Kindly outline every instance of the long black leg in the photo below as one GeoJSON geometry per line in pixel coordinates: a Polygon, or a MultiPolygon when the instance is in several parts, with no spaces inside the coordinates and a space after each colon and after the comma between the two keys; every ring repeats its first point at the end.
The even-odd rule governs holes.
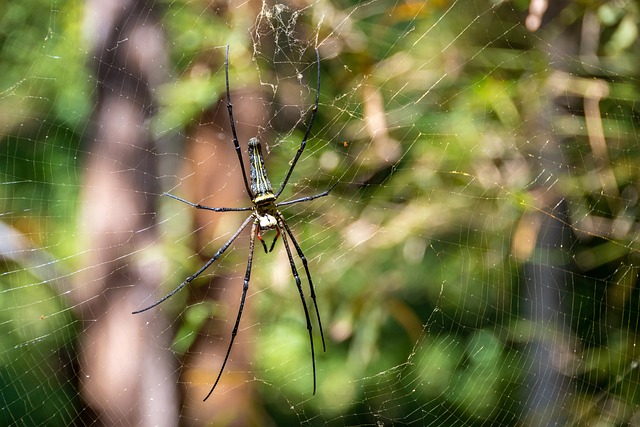
{"type": "Polygon", "coordinates": [[[319,198],[327,196],[333,189],[338,184],[336,183],[335,183],[327,190],[321,193],[311,196],[304,197],[292,200],[276,203],[275,206],[277,207],[289,205],[301,202],[305,202],[313,200],[319,198]]]}
{"type": "Polygon", "coordinates": [[[249,251],[246,273],[244,278],[243,289],[239,308],[236,320],[233,328],[229,345],[222,365],[216,380],[211,389],[203,401],[206,401],[215,389],[220,379],[229,357],[239,326],[245,302],[249,284],[252,265],[255,239],[258,229],[258,220],[255,219],[252,226],[250,238],[249,251]]]}
{"type": "Polygon", "coordinates": [[[282,214],[278,212],[279,221],[284,228],[286,232],[289,236],[296,250],[298,255],[302,262],[306,273],[310,289],[310,294],[315,310],[317,317],[318,324],[321,336],[323,347],[323,351],[327,352],[326,351],[326,346],[324,337],[322,324],[317,304],[315,289],[312,282],[311,276],[306,257],[303,253],[301,248],[294,237],[291,230],[285,220],[282,214]]]}
{"type": "Polygon", "coordinates": [[[243,178],[247,193],[251,197],[252,195],[247,178],[247,176],[244,165],[237,135],[232,111],[233,107],[230,100],[229,77],[229,45],[226,46],[225,68],[226,88],[226,92],[227,106],[233,138],[233,141],[242,172],[243,178]]]}
{"type": "Polygon", "coordinates": [[[315,50],[317,62],[317,82],[315,102],[311,112],[311,116],[304,137],[298,150],[291,163],[291,165],[278,191],[275,195],[276,199],[278,198],[284,189],[298,161],[304,150],[318,109],[320,86],[320,57],[317,47],[315,50]]]}
{"type": "Polygon", "coordinates": [[[175,294],[200,275],[214,262],[222,255],[246,227],[254,215],[250,215],[242,224],[230,239],[218,250],[214,256],[195,273],[184,280],[181,284],[168,294],[153,304],[143,309],[132,312],[132,314],[139,314],[155,307],[163,302],[175,294]]]}
{"type": "Polygon", "coordinates": [[[280,235],[280,228],[277,228],[277,233],[273,240],[271,245],[269,249],[269,252],[272,252],[274,248],[278,238],[280,235]]]}
{"type": "Polygon", "coordinates": [[[252,209],[251,207],[232,208],[224,207],[210,207],[198,204],[193,203],[174,195],[166,192],[162,194],[189,205],[197,209],[201,209],[213,211],[218,212],[241,211],[248,211],[252,209]]]}
{"type": "MultiPolygon", "coordinates": [[[[316,390],[316,375],[315,354],[312,327],[309,314],[308,309],[302,288],[301,281],[295,265],[295,263],[287,240],[286,233],[281,233],[282,238],[290,264],[303,307],[308,331],[310,343],[312,360],[313,378],[313,393],[315,396],[316,390]]],[[[278,222],[280,227],[288,228],[282,219],[282,215],[279,215],[278,222]]],[[[324,345],[324,338],[323,343],[324,345]]]]}

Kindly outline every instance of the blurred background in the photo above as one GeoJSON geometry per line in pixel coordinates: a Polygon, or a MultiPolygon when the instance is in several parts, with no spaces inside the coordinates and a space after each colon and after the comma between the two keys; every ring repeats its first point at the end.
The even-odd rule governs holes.
{"type": "MultiPolygon", "coordinates": [[[[639,272],[640,192],[638,3],[633,1],[501,0],[231,2],[196,0],[24,0],[20,2],[0,1],[0,321],[0,425],[150,425],[281,426],[285,425],[576,426],[640,425],[639,272]],[[270,181],[278,189],[302,141],[316,96],[316,47],[321,57],[319,107],[307,146],[280,200],[311,196],[336,185],[328,197],[281,208],[309,264],[328,348],[322,352],[317,322],[312,313],[318,386],[314,397],[311,358],[304,314],[283,243],[266,255],[258,244],[243,316],[228,364],[214,393],[203,403],[221,367],[238,309],[249,249],[248,228],[206,272],[166,302],[140,315],[130,314],[153,303],[199,269],[237,230],[247,213],[200,211],[162,195],[164,191],[207,206],[250,207],[231,136],[225,97],[225,46],[229,44],[229,84],[235,122],[245,162],[247,141],[255,136],[262,140],[270,181]]],[[[308,304],[311,300],[301,260],[296,258],[308,304]]]]}

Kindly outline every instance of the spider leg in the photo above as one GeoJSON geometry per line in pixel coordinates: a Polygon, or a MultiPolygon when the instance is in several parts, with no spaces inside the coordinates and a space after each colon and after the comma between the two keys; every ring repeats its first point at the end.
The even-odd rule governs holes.
{"type": "Polygon", "coordinates": [[[244,279],[242,294],[239,308],[236,320],[233,328],[229,345],[221,368],[215,382],[211,389],[203,401],[206,401],[214,391],[221,377],[229,357],[239,326],[242,315],[250,280],[251,271],[253,259],[253,255],[255,243],[255,236],[257,235],[258,227],[258,219],[256,218],[253,223],[251,231],[247,267],[244,279]]]}
{"type": "Polygon", "coordinates": [[[257,233],[256,232],[258,238],[262,245],[264,249],[265,253],[268,253],[267,247],[265,242],[262,237],[260,230],[260,228],[258,228],[257,233]]]}
{"type": "MultiPolygon", "coordinates": [[[[316,390],[316,374],[315,355],[312,328],[308,309],[302,288],[300,278],[296,268],[292,253],[287,240],[286,233],[282,233],[282,238],[287,254],[291,268],[291,270],[295,280],[303,307],[305,315],[306,323],[309,336],[311,351],[313,375],[313,393],[315,396],[316,390]]],[[[280,228],[284,226],[286,230],[288,229],[280,214],[278,220],[280,228]]],[[[323,343],[324,345],[324,338],[323,343]]]]}
{"type": "Polygon", "coordinates": [[[337,181],[336,183],[332,185],[329,189],[321,193],[311,196],[304,197],[292,200],[282,202],[278,203],[275,204],[276,207],[284,206],[294,204],[296,203],[310,201],[319,198],[327,196],[333,189],[337,185],[337,181]]]}
{"type": "Polygon", "coordinates": [[[320,57],[317,47],[315,50],[317,62],[317,81],[315,103],[311,111],[310,119],[304,137],[298,150],[291,163],[290,168],[285,177],[278,191],[275,195],[277,199],[284,189],[298,161],[304,150],[318,109],[320,86],[320,57]]]}
{"type": "Polygon", "coordinates": [[[279,221],[284,228],[286,232],[289,236],[296,250],[298,255],[302,262],[306,273],[310,289],[310,294],[315,310],[317,317],[318,324],[323,346],[323,351],[327,352],[326,351],[326,347],[322,324],[317,304],[315,289],[312,283],[310,271],[308,265],[307,259],[303,253],[301,248],[296,240],[293,235],[291,230],[285,220],[283,215],[278,212],[278,217],[279,221]]]}
{"type": "Polygon", "coordinates": [[[230,120],[231,129],[233,137],[233,141],[235,149],[240,165],[247,194],[251,195],[251,193],[243,161],[240,147],[235,126],[232,110],[233,108],[230,98],[229,81],[229,45],[226,46],[225,67],[226,89],[226,93],[227,107],[230,120]]]}
{"type": "Polygon", "coordinates": [[[239,228],[231,237],[216,253],[216,254],[195,273],[184,280],[181,284],[168,294],[153,304],[143,309],[132,312],[132,314],[138,314],[144,312],[153,308],[160,304],[175,294],[200,275],[214,262],[222,255],[246,227],[254,215],[250,215],[242,224],[239,228]]]}
{"type": "Polygon", "coordinates": [[[189,205],[197,209],[201,209],[213,211],[218,212],[241,211],[248,211],[253,208],[247,207],[238,208],[218,207],[210,207],[198,204],[193,203],[172,194],[166,192],[162,194],[189,205]]]}
{"type": "Polygon", "coordinates": [[[269,252],[272,252],[274,248],[278,238],[280,236],[281,232],[279,227],[277,227],[276,230],[277,231],[276,236],[275,236],[269,249],[269,252]]]}

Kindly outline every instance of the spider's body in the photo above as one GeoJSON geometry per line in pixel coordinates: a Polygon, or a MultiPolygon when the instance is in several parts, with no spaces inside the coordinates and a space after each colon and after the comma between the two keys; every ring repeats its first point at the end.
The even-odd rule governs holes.
{"type": "Polygon", "coordinates": [[[260,240],[265,252],[272,252],[277,239],[281,236],[303,308],[310,342],[313,371],[313,393],[316,393],[316,376],[314,344],[310,317],[297,268],[289,244],[289,237],[303,266],[309,284],[310,294],[314,307],[324,350],[326,349],[321,320],[316,301],[316,297],[307,261],[284,217],[278,207],[309,201],[328,195],[332,188],[319,194],[281,202],[276,201],[284,189],[305,147],[318,108],[320,85],[320,57],[317,49],[315,50],[318,65],[315,103],[311,111],[311,116],[304,137],[287,173],[278,191],[274,193],[267,174],[260,142],[255,137],[248,140],[249,176],[248,180],[235,127],[229,91],[228,62],[229,47],[227,45],[225,67],[227,108],[229,115],[234,146],[239,162],[246,190],[251,198],[252,206],[236,208],[224,207],[210,207],[193,203],[168,193],[165,195],[196,208],[218,212],[241,211],[251,211],[250,215],[245,219],[239,228],[219,250],[197,271],[182,282],[178,287],[155,303],[143,309],[133,312],[137,314],[146,311],[158,305],[176,293],[200,275],[225,252],[248,225],[252,222],[249,244],[249,253],[240,304],[228,348],[221,369],[213,386],[204,400],[208,398],[217,386],[230,354],[238,329],[247,295],[253,259],[253,255],[256,237],[260,240]],[[261,231],[277,230],[269,251],[261,235],[261,231]]]}
{"type": "MultiPolygon", "coordinates": [[[[276,199],[270,182],[267,174],[262,153],[261,144],[257,138],[253,137],[248,141],[248,150],[250,169],[250,188],[252,200],[254,207],[254,213],[257,217],[259,229],[258,233],[269,230],[277,229],[278,225],[276,217],[278,213],[275,203],[276,199]]],[[[279,234],[279,232],[274,239],[271,249],[273,249],[276,240],[279,234]]],[[[258,235],[259,240],[264,244],[261,235],[258,235]]]]}

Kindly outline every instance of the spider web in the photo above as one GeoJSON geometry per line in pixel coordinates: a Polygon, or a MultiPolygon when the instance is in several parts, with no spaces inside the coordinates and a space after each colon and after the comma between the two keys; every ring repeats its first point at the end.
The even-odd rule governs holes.
{"type": "MultiPolygon", "coordinates": [[[[416,1],[215,2],[188,0],[85,2],[29,0],[5,3],[0,31],[0,117],[2,133],[0,156],[0,425],[427,425],[637,425],[639,421],[637,245],[640,177],[638,141],[638,7],[634,2],[416,1]],[[203,402],[221,367],[238,309],[248,257],[248,228],[203,275],[163,304],[141,315],[130,314],[155,302],[200,268],[235,232],[247,213],[201,211],[162,195],[164,191],[207,206],[250,206],[233,146],[225,100],[225,47],[229,45],[229,92],[243,157],[250,137],[258,136],[264,147],[269,178],[277,191],[306,132],[316,94],[316,47],[321,57],[319,109],[307,145],[279,201],[314,195],[336,185],[329,196],[281,209],[309,263],[328,348],[323,352],[302,263],[294,253],[313,327],[318,385],[315,397],[305,316],[282,241],[267,255],[257,243],[243,318],[220,383],[207,402],[203,402]]],[[[276,233],[264,232],[268,245],[276,233]]]]}

